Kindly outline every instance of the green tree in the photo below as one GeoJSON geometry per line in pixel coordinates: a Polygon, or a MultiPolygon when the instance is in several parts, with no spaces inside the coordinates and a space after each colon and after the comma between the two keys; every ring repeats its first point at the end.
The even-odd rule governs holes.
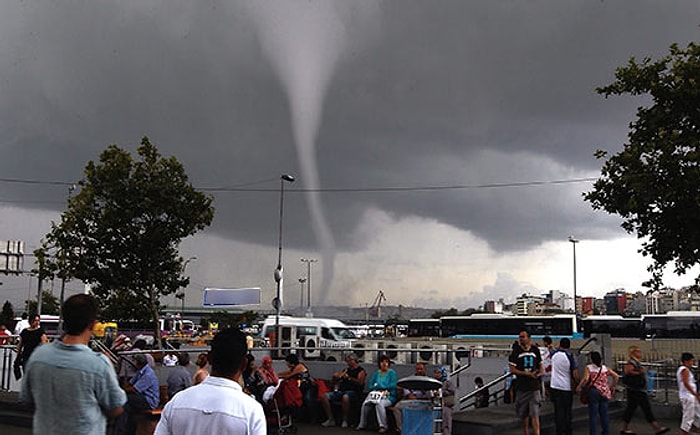
{"type": "Polygon", "coordinates": [[[158,319],[161,297],[175,292],[190,282],[184,275],[184,261],[177,251],[181,240],[210,225],[213,218],[212,198],[196,190],[189,181],[182,164],[174,157],[164,158],[145,136],[137,150],[137,159],[113,144],[101,153],[99,162],[89,161],[79,184],[79,192],[68,200],[68,209],[63,213],[59,224],[53,224],[44,244],[59,253],[52,257],[59,276],[78,279],[89,284],[100,302],[103,317],[115,320],[138,320],[155,324],[156,339],[160,338],[158,319]]]}
{"type": "Polygon", "coordinates": [[[450,309],[442,311],[436,311],[431,314],[431,318],[436,319],[438,319],[444,316],[455,316],[459,315],[459,311],[455,307],[451,307],[450,309]]]}
{"type": "Polygon", "coordinates": [[[601,177],[596,181],[593,190],[583,195],[594,209],[600,209],[621,216],[623,229],[643,240],[640,252],[653,260],[647,268],[653,277],[643,285],[659,288],[663,270],[668,263],[673,263],[675,274],[683,274],[700,260],[700,147],[700,46],[692,43],[684,49],[672,44],[669,54],[656,61],[646,58],[639,62],[632,58],[626,66],[617,69],[614,83],[596,90],[606,97],[623,95],[650,96],[648,105],[637,108],[636,120],[631,123],[627,141],[620,152],[610,157],[606,151],[598,150],[595,155],[600,159],[606,159],[601,171],[601,177]]]}
{"type": "Polygon", "coordinates": [[[248,311],[237,313],[230,313],[224,310],[216,311],[207,316],[202,319],[202,326],[208,327],[209,322],[218,323],[219,329],[222,329],[232,327],[238,328],[245,324],[249,326],[255,323],[259,316],[258,312],[248,311]]]}
{"type": "Polygon", "coordinates": [[[15,316],[13,307],[11,303],[6,300],[2,307],[2,309],[0,312],[0,324],[4,324],[8,329],[12,330],[14,327],[14,318],[15,316]]]}
{"type": "MultiPolygon", "coordinates": [[[[60,304],[58,298],[51,293],[50,291],[46,290],[42,290],[42,310],[41,314],[55,315],[59,315],[60,311],[60,304]]],[[[37,313],[37,300],[26,300],[25,304],[28,308],[28,313],[37,313]]]]}

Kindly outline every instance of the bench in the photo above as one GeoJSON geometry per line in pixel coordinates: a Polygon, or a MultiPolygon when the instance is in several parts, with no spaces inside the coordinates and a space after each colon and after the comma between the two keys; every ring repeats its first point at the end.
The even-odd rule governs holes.
{"type": "Polygon", "coordinates": [[[163,407],[169,399],[167,385],[160,385],[159,390],[159,395],[160,399],[158,407],[152,410],[142,410],[137,412],[135,416],[136,428],[136,435],[152,435],[155,431],[157,425],[160,419],[163,407]]]}
{"type": "Polygon", "coordinates": [[[135,435],[151,435],[154,433],[162,412],[162,408],[158,408],[153,410],[143,410],[138,412],[135,417],[136,427],[135,435]]]}

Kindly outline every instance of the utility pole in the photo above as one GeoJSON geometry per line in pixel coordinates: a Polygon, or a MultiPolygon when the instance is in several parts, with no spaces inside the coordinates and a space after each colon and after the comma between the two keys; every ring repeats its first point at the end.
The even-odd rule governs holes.
{"type": "Polygon", "coordinates": [[[568,238],[568,242],[572,243],[573,251],[573,294],[574,314],[577,315],[577,278],[576,255],[576,245],[580,241],[572,235],[568,238]]]}
{"type": "Polygon", "coordinates": [[[317,259],[301,259],[301,263],[302,262],[307,264],[307,316],[311,316],[312,312],[311,295],[311,264],[317,262],[317,259]]]}
{"type": "Polygon", "coordinates": [[[303,310],[303,306],[304,290],[304,284],[307,280],[306,278],[302,277],[301,276],[298,280],[300,284],[300,314],[303,310]]]}

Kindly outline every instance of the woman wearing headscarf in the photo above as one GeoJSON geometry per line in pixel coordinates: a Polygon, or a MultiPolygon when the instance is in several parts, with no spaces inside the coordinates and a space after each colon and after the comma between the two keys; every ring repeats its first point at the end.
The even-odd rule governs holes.
{"type": "Polygon", "coordinates": [[[442,411],[442,431],[443,435],[447,435],[451,434],[452,420],[453,407],[456,402],[455,399],[456,387],[449,378],[449,373],[446,367],[442,366],[437,366],[434,371],[434,377],[442,383],[441,391],[443,404],[442,411]]]}
{"type": "Polygon", "coordinates": [[[263,382],[266,386],[272,386],[277,385],[279,379],[273,367],[272,362],[272,358],[269,356],[264,356],[262,359],[262,365],[258,369],[258,373],[262,376],[263,382]]]}

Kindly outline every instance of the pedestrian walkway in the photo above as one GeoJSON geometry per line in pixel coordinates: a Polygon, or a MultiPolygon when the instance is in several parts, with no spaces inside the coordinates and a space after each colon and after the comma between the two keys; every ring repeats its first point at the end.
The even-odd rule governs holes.
{"type": "MultiPolygon", "coordinates": [[[[329,428],[323,428],[319,424],[315,425],[307,424],[299,424],[297,434],[302,435],[338,435],[343,434],[348,435],[353,433],[358,434],[372,434],[377,432],[366,431],[364,432],[357,432],[352,429],[344,429],[335,427],[329,428]]],[[[23,427],[6,424],[0,424],[0,434],[7,435],[32,435],[32,429],[28,427],[23,427]]],[[[637,434],[642,435],[648,434],[653,435],[653,432],[650,427],[643,419],[641,413],[636,415],[632,422],[631,427],[637,434]]],[[[663,426],[667,426],[671,428],[671,434],[679,432],[679,428],[680,416],[677,418],[659,418],[659,423],[663,426]]],[[[574,427],[574,435],[586,435],[589,433],[587,424],[579,424],[574,427]]],[[[611,434],[617,434],[621,426],[621,418],[619,417],[611,421],[611,434]]],[[[522,435],[522,430],[513,429],[506,431],[499,431],[498,435],[522,435]]],[[[544,430],[541,435],[547,435],[553,431],[544,430]]],[[[455,432],[454,435],[474,435],[465,433],[464,434],[455,432]]]]}

